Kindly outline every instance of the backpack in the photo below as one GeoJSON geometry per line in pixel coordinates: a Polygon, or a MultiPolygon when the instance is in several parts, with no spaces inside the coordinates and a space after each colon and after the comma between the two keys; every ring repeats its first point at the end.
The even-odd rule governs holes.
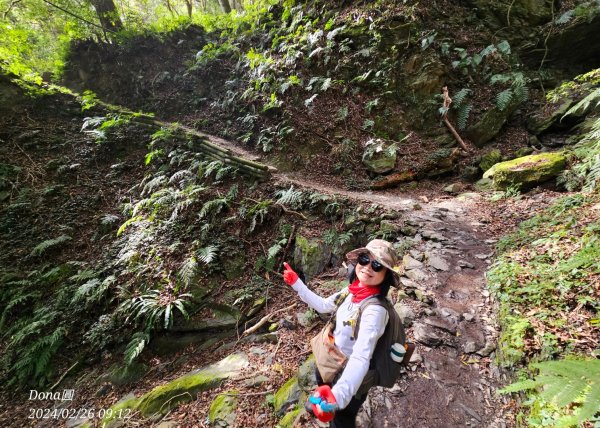
{"type": "MultiPolygon", "coordinates": [[[[398,314],[391,303],[386,297],[376,296],[372,296],[363,300],[359,307],[356,322],[353,333],[354,338],[358,337],[361,317],[364,309],[371,305],[376,305],[383,306],[388,312],[388,320],[384,332],[377,342],[373,355],[370,362],[369,369],[356,395],[364,394],[371,386],[393,387],[401,372],[401,367],[407,367],[416,345],[407,342],[403,324],[398,314]],[[393,360],[391,356],[391,347],[396,343],[401,344],[405,349],[404,357],[400,363],[393,360]]],[[[334,303],[338,308],[350,293],[347,291],[342,293],[336,298],[334,303]]],[[[335,316],[331,317],[329,325],[335,325],[335,316]]]]}
{"type": "Polygon", "coordinates": [[[374,305],[384,306],[388,313],[389,319],[383,334],[379,339],[376,345],[370,364],[370,370],[374,370],[374,378],[366,381],[371,384],[367,387],[374,386],[393,387],[400,374],[402,365],[407,367],[416,345],[407,342],[403,324],[398,314],[389,300],[384,297],[377,296],[372,298],[365,299],[360,305],[355,332],[357,338],[362,313],[367,306],[374,305]],[[405,349],[405,353],[401,363],[394,361],[391,356],[392,345],[396,343],[401,344],[405,349]]]}

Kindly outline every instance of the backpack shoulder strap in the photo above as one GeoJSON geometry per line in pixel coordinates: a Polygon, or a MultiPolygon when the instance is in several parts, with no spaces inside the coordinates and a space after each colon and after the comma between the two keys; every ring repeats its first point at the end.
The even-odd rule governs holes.
{"type": "Polygon", "coordinates": [[[350,292],[346,287],[346,289],[339,293],[339,294],[334,301],[335,309],[329,319],[328,323],[332,323],[335,327],[337,310],[342,304],[350,293],[350,292]]]}
{"type": "Polygon", "coordinates": [[[389,332],[390,336],[398,342],[403,344],[406,343],[406,338],[404,328],[398,314],[391,303],[387,298],[378,296],[365,299],[360,305],[353,337],[354,338],[358,337],[358,333],[362,314],[365,308],[371,305],[376,305],[384,307],[388,313],[388,321],[384,335],[389,332]]]}
{"type": "MultiPolygon", "coordinates": [[[[358,335],[360,324],[361,319],[364,309],[371,305],[376,305],[384,307],[388,312],[388,318],[390,315],[390,308],[393,310],[388,300],[385,297],[376,296],[368,297],[362,301],[359,307],[358,311],[358,315],[356,321],[356,325],[353,332],[352,339],[357,339],[358,335]]],[[[389,318],[388,321],[389,324],[389,318]]]]}

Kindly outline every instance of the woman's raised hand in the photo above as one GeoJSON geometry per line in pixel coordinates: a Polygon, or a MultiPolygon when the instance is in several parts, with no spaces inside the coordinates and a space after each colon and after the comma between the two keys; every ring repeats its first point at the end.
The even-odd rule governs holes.
{"type": "Polygon", "coordinates": [[[284,265],[283,278],[286,283],[291,286],[292,285],[296,282],[299,278],[296,272],[291,268],[287,262],[284,262],[283,265],[284,265]]]}

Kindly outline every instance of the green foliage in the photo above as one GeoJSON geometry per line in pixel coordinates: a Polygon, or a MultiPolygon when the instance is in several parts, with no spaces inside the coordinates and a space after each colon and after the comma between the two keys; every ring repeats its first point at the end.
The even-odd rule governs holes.
{"type": "MultiPolygon", "coordinates": [[[[600,183],[600,118],[594,118],[591,122],[587,132],[584,132],[574,149],[574,155],[578,160],[572,168],[562,173],[559,182],[563,183],[567,189],[571,191],[580,189],[587,193],[594,192],[598,187],[600,183]]],[[[592,103],[596,103],[596,106],[600,105],[600,90],[596,89],[591,92],[577,104],[570,109],[565,115],[566,116],[587,108],[592,103]]]]}
{"type": "Polygon", "coordinates": [[[584,307],[593,314],[600,309],[594,291],[595,279],[600,272],[600,240],[598,236],[600,221],[598,214],[592,207],[599,202],[598,195],[588,195],[576,194],[559,200],[546,210],[521,224],[516,232],[500,240],[497,245],[498,257],[487,273],[488,285],[500,303],[500,323],[503,331],[499,341],[499,356],[501,364],[509,366],[520,363],[524,357],[542,359],[548,359],[560,354],[585,350],[585,339],[593,327],[588,318],[577,318],[570,316],[574,307],[584,307]],[[567,341],[558,339],[567,337],[572,339],[567,341]]]}
{"type": "Polygon", "coordinates": [[[162,289],[153,289],[148,291],[144,294],[137,296],[133,296],[123,302],[120,306],[120,310],[127,315],[127,320],[131,319],[141,323],[145,332],[150,332],[156,329],[169,329],[173,323],[173,316],[174,310],[178,310],[184,317],[188,317],[185,307],[188,303],[186,299],[193,297],[188,293],[178,293],[172,286],[167,286],[162,289]]]}
{"type": "Polygon", "coordinates": [[[114,132],[119,128],[129,123],[129,118],[116,114],[109,114],[105,117],[86,117],[82,126],[81,131],[87,134],[92,135],[98,144],[107,140],[109,133],[114,132]]]}
{"type": "Polygon", "coordinates": [[[472,72],[475,72],[488,56],[492,56],[496,54],[499,54],[503,56],[509,56],[511,52],[510,44],[506,41],[502,41],[495,45],[493,44],[489,45],[481,50],[480,52],[473,55],[469,55],[466,49],[460,48],[454,48],[454,50],[458,55],[459,59],[452,62],[452,67],[461,70],[466,76],[472,72]]]}
{"type": "Polygon", "coordinates": [[[62,235],[58,237],[44,241],[39,244],[31,251],[30,256],[40,256],[46,253],[50,249],[55,249],[59,247],[72,240],[72,237],[66,235],[62,235]]]}
{"type": "MultiPolygon", "coordinates": [[[[468,102],[468,96],[473,92],[467,88],[463,88],[453,95],[452,100],[453,100],[452,107],[456,112],[457,121],[457,125],[460,130],[466,129],[466,126],[470,112],[472,109],[473,105],[468,102]]],[[[444,114],[445,110],[440,113],[444,114]]]]}
{"type": "Polygon", "coordinates": [[[131,364],[142,352],[146,345],[150,340],[150,335],[145,332],[135,332],[131,340],[128,344],[124,353],[124,359],[127,364],[131,364]]]}
{"type": "Polygon", "coordinates": [[[547,405],[555,406],[559,411],[560,416],[554,420],[556,426],[564,427],[579,426],[583,423],[591,420],[598,414],[600,407],[600,359],[578,360],[566,359],[558,361],[549,361],[533,364],[529,367],[538,371],[534,378],[516,382],[500,390],[499,393],[508,393],[536,389],[531,395],[530,403],[538,400],[547,405]]]}
{"type": "Polygon", "coordinates": [[[303,192],[299,190],[294,190],[294,186],[290,186],[290,188],[286,190],[279,190],[274,193],[277,198],[276,202],[277,204],[288,205],[294,208],[300,207],[303,201],[303,192]]]}
{"type": "Polygon", "coordinates": [[[508,88],[499,93],[496,98],[496,106],[501,110],[505,110],[509,105],[521,103],[527,100],[529,96],[527,85],[529,81],[523,74],[519,72],[514,73],[494,75],[490,78],[490,83],[495,84],[499,83],[502,84],[511,84],[508,88]]]}
{"type": "Polygon", "coordinates": [[[333,228],[328,230],[323,234],[324,243],[332,248],[332,252],[335,254],[339,254],[342,249],[352,240],[353,234],[351,231],[345,231],[339,232],[333,228]]]}
{"type": "MultiPolygon", "coordinates": [[[[81,111],[83,112],[90,109],[95,106],[97,105],[98,101],[97,95],[92,91],[88,90],[86,90],[81,97],[81,111]]],[[[85,127],[81,129],[85,129],[85,127]]],[[[85,121],[84,124],[85,126],[85,121]]]]}

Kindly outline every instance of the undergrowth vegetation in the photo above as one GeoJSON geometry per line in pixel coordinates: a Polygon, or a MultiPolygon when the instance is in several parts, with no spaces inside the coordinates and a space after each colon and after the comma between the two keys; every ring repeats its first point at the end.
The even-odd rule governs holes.
{"type": "Polygon", "coordinates": [[[83,209],[100,194],[115,194],[96,216],[96,226],[79,216],[62,225],[54,216],[46,219],[57,227],[25,236],[27,240],[2,256],[19,261],[0,271],[0,331],[3,349],[0,359],[0,373],[6,385],[38,387],[51,385],[64,370],[96,361],[105,352],[122,354],[124,366],[131,365],[143,352],[156,335],[183,324],[219,303],[242,315],[264,298],[284,258],[291,258],[290,244],[299,234],[312,239],[316,229],[328,230],[320,240],[336,258],[369,235],[386,234],[394,237],[394,231],[379,225],[380,208],[372,207],[364,215],[349,200],[292,187],[273,188],[241,174],[234,166],[214,159],[198,149],[197,139],[174,126],[140,134],[130,116],[108,113],[98,106],[92,108],[94,116],[82,117],[83,126],[68,122],[73,129],[70,138],[89,149],[74,152],[65,165],[55,159],[48,162],[44,156],[55,153],[58,146],[47,143],[28,157],[16,158],[0,170],[2,188],[9,188],[0,211],[0,229],[3,239],[13,239],[39,215],[33,208],[47,215],[64,215],[58,211],[43,211],[42,201],[72,204],[63,198],[72,193],[93,189],[82,201],[83,209]],[[136,167],[125,175],[126,164],[109,157],[127,134],[139,136],[147,142],[144,156],[138,143],[119,153],[136,167]],[[94,182],[72,172],[81,169],[81,163],[106,166],[106,184],[95,175],[94,182]],[[29,183],[30,166],[42,159],[50,165],[50,172],[29,183]],[[85,245],[92,245],[99,256],[92,260],[85,251],[78,253],[85,245]],[[118,187],[122,178],[134,181],[120,197],[118,187]],[[16,229],[17,214],[29,211],[16,229]],[[320,218],[316,223],[308,218],[315,215],[320,218]]]}
{"type": "Polygon", "coordinates": [[[548,426],[567,427],[599,422],[600,392],[598,359],[600,352],[597,339],[600,335],[600,184],[600,119],[597,114],[600,103],[600,93],[597,88],[599,74],[597,69],[562,84],[547,94],[547,101],[552,107],[566,102],[568,108],[561,118],[575,118],[581,122],[570,137],[573,148],[571,155],[571,166],[562,173],[557,181],[570,191],[580,190],[556,201],[547,209],[521,223],[517,231],[502,238],[497,244],[498,258],[488,273],[489,286],[499,302],[499,316],[502,332],[499,342],[498,362],[505,367],[521,368],[518,381],[502,389],[502,393],[526,391],[526,398],[522,403],[527,410],[519,415],[520,420],[528,426],[548,426]]]}

